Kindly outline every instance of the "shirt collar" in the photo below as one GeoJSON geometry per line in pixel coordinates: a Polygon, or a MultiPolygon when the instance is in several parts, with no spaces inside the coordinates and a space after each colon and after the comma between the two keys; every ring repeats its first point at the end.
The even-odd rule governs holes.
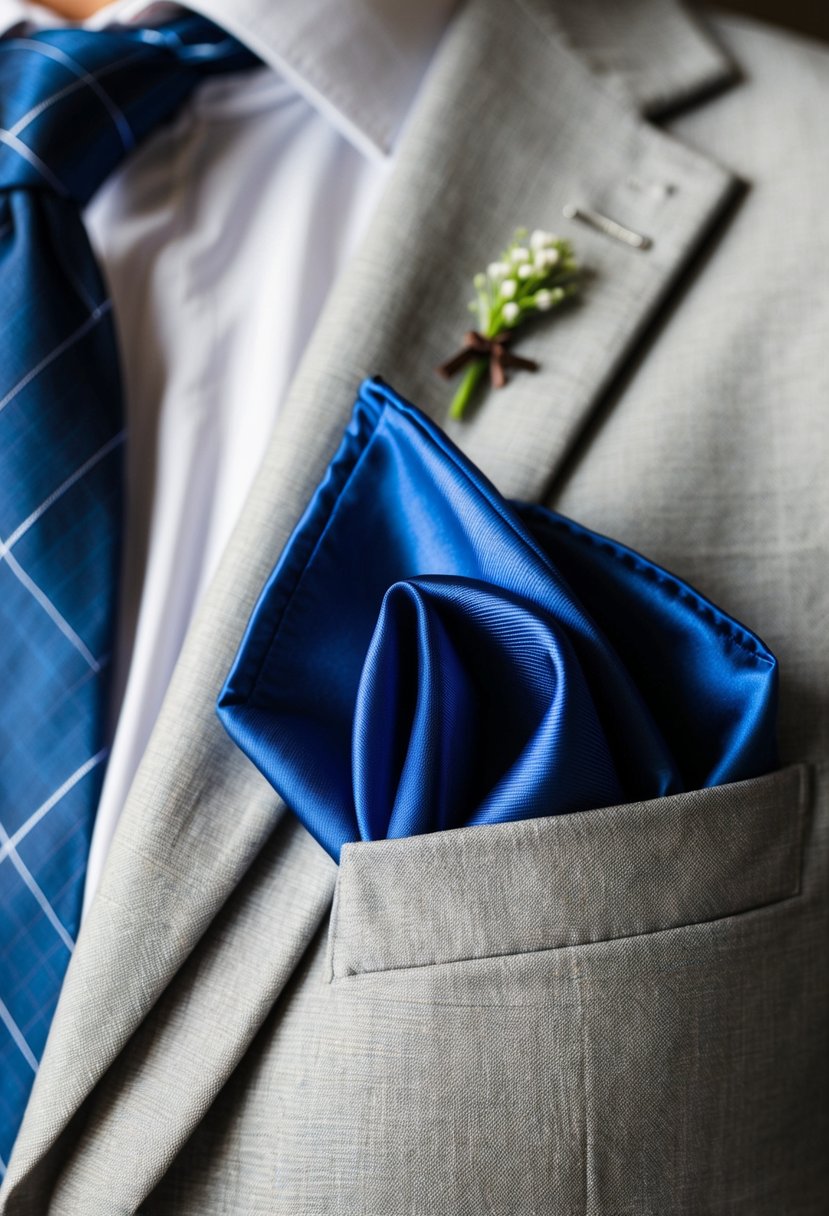
{"type": "MultiPolygon", "coordinates": [[[[203,13],[242,41],[295,88],[365,155],[382,158],[390,156],[433,53],[459,0],[310,0],[188,0],[187,7],[203,13]]],[[[95,29],[113,22],[162,21],[173,5],[144,0],[113,0],[84,24],[95,29]]],[[[0,0],[0,32],[24,21],[55,25],[60,21],[51,10],[25,0],[0,0]]]]}
{"type": "Polygon", "coordinates": [[[206,14],[240,39],[288,80],[356,146],[370,155],[389,156],[426,70],[458,0],[317,0],[188,0],[190,6],[206,14]]]}

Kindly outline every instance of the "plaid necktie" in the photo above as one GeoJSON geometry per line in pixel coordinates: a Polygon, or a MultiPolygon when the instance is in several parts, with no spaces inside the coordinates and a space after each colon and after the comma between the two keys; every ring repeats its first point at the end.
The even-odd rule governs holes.
{"type": "Polygon", "coordinates": [[[114,26],[102,31],[68,28],[0,39],[0,697],[0,1179],[3,1174],[41,1057],[78,927],[91,831],[106,758],[106,679],[113,639],[121,509],[123,424],[116,341],[109,300],[82,223],[81,209],[126,155],[161,123],[171,118],[205,74],[239,70],[256,64],[254,56],[212,24],[189,13],[156,30],[114,26]]]}

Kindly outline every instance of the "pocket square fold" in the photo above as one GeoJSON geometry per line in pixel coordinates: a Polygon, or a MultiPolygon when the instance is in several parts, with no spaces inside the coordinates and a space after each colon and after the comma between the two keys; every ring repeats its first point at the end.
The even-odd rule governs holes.
{"type": "Polygon", "coordinates": [[[509,503],[430,420],[377,379],[363,382],[344,439],[259,598],[217,705],[223,726],[335,860],[344,843],[585,810],[749,778],[776,768],[777,664],[761,640],[674,576],[632,551],[540,506],[509,503]]]}

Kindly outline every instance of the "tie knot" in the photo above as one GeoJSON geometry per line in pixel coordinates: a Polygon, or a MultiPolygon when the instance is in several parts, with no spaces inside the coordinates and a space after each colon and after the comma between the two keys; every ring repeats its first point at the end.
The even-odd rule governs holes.
{"type": "Polygon", "coordinates": [[[0,39],[0,190],[44,187],[84,205],[123,158],[150,132],[172,116],[203,76],[248,68],[259,62],[251,52],[206,19],[190,13],[157,29],[120,26],[99,30],[69,27],[0,39]]]}

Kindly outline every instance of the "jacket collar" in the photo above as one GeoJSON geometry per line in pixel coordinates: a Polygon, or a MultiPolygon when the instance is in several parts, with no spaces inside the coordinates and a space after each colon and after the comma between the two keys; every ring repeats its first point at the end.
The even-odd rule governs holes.
{"type": "Polygon", "coordinates": [[[659,118],[701,100],[740,78],[737,68],[702,21],[676,0],[634,0],[625,4],[615,4],[610,0],[543,0],[549,22],[557,27],[559,41],[576,53],[595,76],[624,103],[648,118],[659,118]]]}

